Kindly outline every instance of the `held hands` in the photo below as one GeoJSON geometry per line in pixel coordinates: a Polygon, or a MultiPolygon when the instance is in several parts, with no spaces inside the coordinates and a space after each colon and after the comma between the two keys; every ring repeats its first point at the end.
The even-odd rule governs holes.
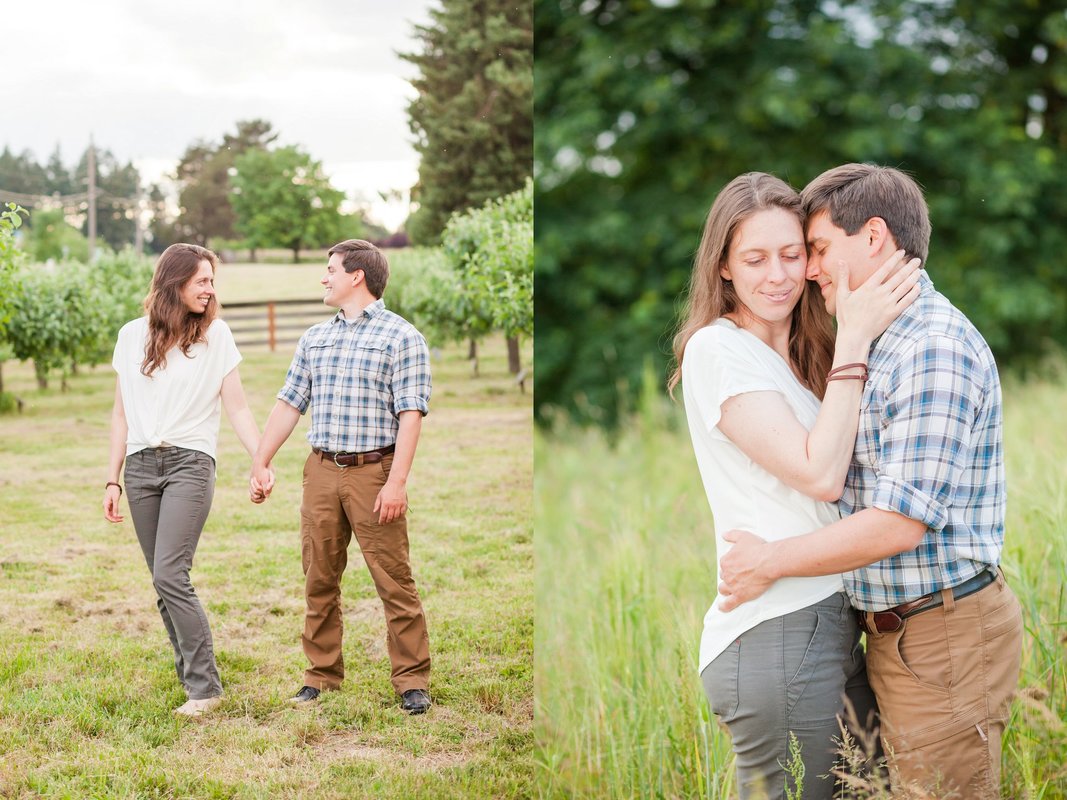
{"type": "Polygon", "coordinates": [[[275,484],[275,476],[273,470],[270,465],[259,467],[254,465],[250,474],[249,489],[250,500],[254,503],[259,504],[265,501],[270,494],[275,484]]]}
{"type": "Polygon", "coordinates": [[[764,540],[752,533],[740,530],[731,530],[724,534],[723,539],[733,545],[719,560],[719,609],[725,612],[732,610],[743,603],[758,598],[777,580],[771,571],[771,548],[764,540]]]}
{"type": "Polygon", "coordinates": [[[836,287],[836,312],[840,328],[856,335],[869,342],[881,335],[886,329],[919,295],[920,260],[916,257],[904,264],[905,250],[897,250],[855,291],[849,289],[849,268],[845,262],[840,262],[836,287]]]}
{"type": "Polygon", "coordinates": [[[120,523],[124,521],[124,516],[119,513],[119,503],[121,492],[117,485],[110,485],[106,487],[103,502],[103,506],[104,516],[107,521],[114,523],[120,523]]]}
{"type": "Polygon", "coordinates": [[[379,512],[379,524],[386,524],[400,518],[408,509],[406,489],[404,485],[387,480],[375,499],[373,510],[379,512]]]}

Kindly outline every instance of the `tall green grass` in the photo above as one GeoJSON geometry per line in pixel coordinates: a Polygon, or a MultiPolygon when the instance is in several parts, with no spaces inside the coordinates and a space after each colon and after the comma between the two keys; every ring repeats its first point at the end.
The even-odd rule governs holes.
{"type": "MultiPolygon", "coordinates": [[[[729,738],[709,713],[697,672],[697,653],[703,615],[714,596],[715,553],[712,519],[698,473],[682,413],[648,388],[623,430],[613,434],[561,425],[535,436],[535,536],[536,572],[535,681],[537,750],[541,796],[553,798],[725,798],[736,796],[729,738]]],[[[1021,686],[1004,748],[1003,796],[1014,798],[1067,798],[1067,657],[1067,596],[1067,428],[1059,422],[1067,405],[1067,380],[1007,385],[1005,397],[1009,508],[1004,570],[1024,609],[1026,628],[1021,686]]]]}

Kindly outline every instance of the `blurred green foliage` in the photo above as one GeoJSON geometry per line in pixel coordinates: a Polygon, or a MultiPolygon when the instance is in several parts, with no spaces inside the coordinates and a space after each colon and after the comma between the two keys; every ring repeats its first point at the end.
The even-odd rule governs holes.
{"type": "Polygon", "coordinates": [[[37,261],[69,259],[88,261],[88,241],[80,231],[67,223],[62,209],[38,210],[33,214],[33,226],[28,228],[27,247],[31,258],[37,261]]]}
{"type": "Polygon", "coordinates": [[[1004,368],[1026,368],[1056,342],[1067,342],[1067,187],[1067,18],[1062,3],[1001,0],[891,0],[853,3],[689,0],[535,0],[535,97],[537,412],[542,421],[553,405],[587,421],[613,422],[626,395],[635,391],[648,356],[665,376],[679,295],[686,284],[706,213],[717,191],[735,175],[755,169],[775,173],[798,188],[829,167],[856,160],[906,169],[925,187],[934,228],[928,268],[936,286],[977,323],[1004,368]]]}

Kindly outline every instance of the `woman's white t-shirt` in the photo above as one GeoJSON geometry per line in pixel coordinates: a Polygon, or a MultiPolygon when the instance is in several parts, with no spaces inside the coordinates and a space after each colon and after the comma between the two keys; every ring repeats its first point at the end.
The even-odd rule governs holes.
{"type": "MultiPolygon", "coordinates": [[[[716,552],[721,556],[730,548],[721,535],[732,528],[750,531],[769,541],[801,535],[839,520],[836,504],[815,500],[791,488],[751,460],[717,428],[722,404],[730,397],[754,391],[780,391],[802,425],[809,429],[814,425],[821,402],[799,382],[783,358],[761,340],[722,317],[694,334],[686,345],[682,367],[683,394],[689,427],[698,465],[714,519],[716,534],[716,552]]],[[[716,599],[705,616],[699,663],[700,672],[744,632],[767,620],[804,608],[844,589],[840,574],[819,577],[785,578],[777,581],[763,595],[726,613],[718,609],[716,599]]],[[[714,585],[718,585],[717,567],[714,585]]]]}
{"type": "Polygon", "coordinates": [[[221,319],[214,320],[207,330],[206,341],[192,344],[187,357],[177,346],[168,351],[166,365],[147,377],[141,371],[148,334],[147,318],[143,317],[125,324],[119,333],[112,364],[117,373],[128,430],[126,456],[144,449],[170,445],[201,451],[214,458],[216,454],[221,408],[220,395],[223,380],[242,360],[231,331],[221,319]]]}

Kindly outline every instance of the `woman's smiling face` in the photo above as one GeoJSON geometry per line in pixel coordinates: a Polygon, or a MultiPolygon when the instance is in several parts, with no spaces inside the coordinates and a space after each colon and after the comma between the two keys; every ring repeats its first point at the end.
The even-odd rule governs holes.
{"type": "Polygon", "coordinates": [[[759,210],[740,224],[730,244],[725,263],[720,269],[720,275],[732,283],[737,296],[743,307],[738,314],[740,327],[748,327],[752,324],[774,327],[789,323],[794,308],[805,290],[807,257],[803,228],[796,214],[780,208],[759,210]]]}
{"type": "Polygon", "coordinates": [[[213,283],[214,273],[210,261],[205,259],[200,262],[197,271],[181,289],[181,299],[186,308],[193,313],[200,314],[205,312],[211,299],[215,294],[213,283]]]}

